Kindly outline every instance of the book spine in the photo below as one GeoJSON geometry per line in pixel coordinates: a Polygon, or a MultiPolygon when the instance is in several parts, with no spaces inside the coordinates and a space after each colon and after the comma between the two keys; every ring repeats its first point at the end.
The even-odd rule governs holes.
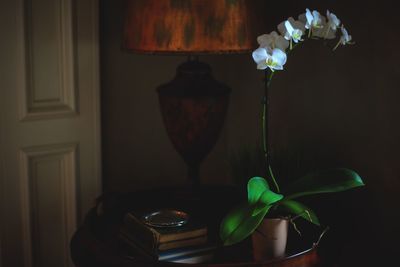
{"type": "Polygon", "coordinates": [[[125,233],[130,239],[135,240],[151,251],[156,252],[158,247],[159,241],[159,235],[154,231],[146,226],[135,217],[128,213],[124,218],[124,229],[125,233]]]}
{"type": "Polygon", "coordinates": [[[160,251],[164,251],[170,249],[184,247],[199,245],[205,244],[207,241],[207,236],[206,235],[202,236],[193,238],[186,239],[173,241],[159,244],[158,249],[160,251]]]}
{"type": "Polygon", "coordinates": [[[129,250],[131,254],[135,257],[141,258],[149,260],[158,260],[158,256],[152,252],[148,251],[147,249],[143,247],[135,241],[131,239],[123,233],[121,232],[118,237],[126,246],[129,250]]]}
{"type": "Polygon", "coordinates": [[[179,231],[180,230],[173,232],[164,234],[164,235],[161,234],[160,236],[159,243],[171,242],[172,241],[186,239],[198,237],[202,236],[207,235],[207,228],[200,228],[198,229],[194,229],[179,231]]]}

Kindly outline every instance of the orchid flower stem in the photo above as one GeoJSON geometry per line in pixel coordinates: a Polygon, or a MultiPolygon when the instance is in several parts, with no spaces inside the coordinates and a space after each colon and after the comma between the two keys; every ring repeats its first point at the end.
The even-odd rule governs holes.
{"type": "Polygon", "coordinates": [[[273,77],[274,72],[271,71],[267,69],[265,72],[265,79],[264,96],[263,107],[262,122],[263,128],[262,126],[263,138],[263,145],[265,160],[267,172],[269,177],[270,177],[274,184],[275,188],[278,194],[280,191],[280,189],[278,185],[272,172],[271,166],[270,163],[269,146],[268,141],[268,106],[269,108],[268,101],[268,91],[272,77],[273,77]]]}
{"type": "Polygon", "coordinates": [[[341,41],[342,40],[339,40],[335,47],[334,46],[333,51],[336,50],[339,45],[340,45],[341,41]]]}
{"type": "Polygon", "coordinates": [[[277,193],[280,193],[280,189],[278,184],[277,183],[271,167],[269,164],[268,168],[269,174],[271,178],[274,183],[274,185],[277,191],[277,193]]]}

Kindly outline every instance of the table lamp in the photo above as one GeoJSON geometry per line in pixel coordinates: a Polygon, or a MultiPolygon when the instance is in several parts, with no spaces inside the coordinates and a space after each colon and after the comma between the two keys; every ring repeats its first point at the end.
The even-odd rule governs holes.
{"type": "Polygon", "coordinates": [[[198,60],[199,55],[212,54],[249,53],[257,47],[256,40],[260,33],[259,29],[261,25],[256,11],[260,9],[260,2],[253,0],[127,0],[126,5],[126,11],[123,41],[123,48],[134,53],[156,54],[187,55],[189,59],[177,67],[177,72],[172,81],[160,85],[157,89],[163,121],[170,139],[175,148],[184,160],[188,167],[188,177],[191,183],[197,186],[200,182],[199,171],[200,164],[215,145],[222,127],[227,110],[229,101],[230,88],[214,79],[209,65],[198,60]]]}

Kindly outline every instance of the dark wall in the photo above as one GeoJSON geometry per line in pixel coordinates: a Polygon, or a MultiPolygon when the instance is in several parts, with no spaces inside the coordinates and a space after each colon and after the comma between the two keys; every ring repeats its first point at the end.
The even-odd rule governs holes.
{"type": "MultiPolygon", "coordinates": [[[[264,31],[269,32],[288,16],[297,16],[307,7],[325,12],[326,8],[338,15],[356,41],[355,45],[338,48],[334,53],[320,42],[307,42],[290,54],[284,71],[276,74],[271,86],[270,107],[270,138],[279,179],[290,180],[298,174],[318,168],[333,167],[346,167],[356,170],[367,184],[364,188],[337,194],[304,199],[315,209],[323,224],[329,225],[331,229],[324,240],[332,253],[342,256],[337,258],[343,266],[350,259],[368,264],[379,258],[384,259],[397,252],[399,237],[400,151],[399,99],[400,53],[398,46],[400,31],[396,10],[389,1],[342,1],[270,1],[269,8],[265,13],[272,25],[264,31]]],[[[150,56],[129,54],[120,50],[123,10],[122,0],[114,1],[101,1],[101,27],[103,171],[105,191],[125,191],[162,185],[184,183],[186,172],[185,165],[170,143],[163,127],[155,87],[174,77],[175,67],[186,58],[171,56],[150,56]]],[[[230,153],[243,145],[258,143],[260,130],[259,116],[262,87],[262,72],[257,71],[250,55],[210,56],[201,58],[212,66],[216,78],[232,86],[231,103],[223,132],[214,150],[205,161],[202,167],[202,179],[208,183],[232,183],[227,162],[230,153]]]]}

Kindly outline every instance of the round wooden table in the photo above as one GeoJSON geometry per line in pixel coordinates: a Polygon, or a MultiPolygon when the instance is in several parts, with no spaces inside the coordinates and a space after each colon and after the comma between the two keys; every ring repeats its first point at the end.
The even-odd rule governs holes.
{"type": "Polygon", "coordinates": [[[74,235],[70,243],[71,256],[75,265],[79,267],[86,267],[91,266],[102,267],[177,266],[242,267],[246,266],[263,267],[308,267],[327,266],[322,261],[319,255],[317,246],[309,239],[304,239],[291,245],[289,239],[287,257],[263,262],[254,262],[252,258],[251,242],[249,238],[239,244],[228,247],[221,246],[212,262],[197,264],[186,264],[144,260],[130,255],[126,251],[117,237],[123,220],[123,216],[128,212],[137,208],[161,208],[172,207],[194,212],[201,215],[208,227],[210,240],[218,243],[218,231],[219,223],[230,208],[237,204],[245,198],[245,192],[239,192],[234,187],[220,186],[210,186],[206,187],[186,188],[165,188],[120,194],[110,194],[100,197],[97,206],[90,210],[86,217],[84,222],[74,235]]]}

